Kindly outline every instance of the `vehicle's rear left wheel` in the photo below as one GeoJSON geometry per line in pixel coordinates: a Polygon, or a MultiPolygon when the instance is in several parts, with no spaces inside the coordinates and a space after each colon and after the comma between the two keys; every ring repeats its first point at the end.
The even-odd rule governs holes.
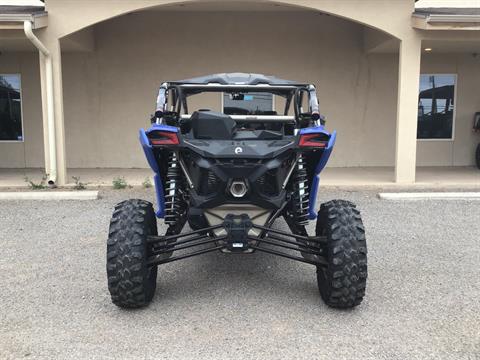
{"type": "Polygon", "coordinates": [[[146,265],[153,248],[147,243],[147,235],[157,235],[157,224],[152,204],[143,200],[134,199],[121,202],[116,205],[110,224],[109,235],[107,243],[107,268],[108,286],[112,301],[116,306],[127,308],[136,308],[146,306],[152,299],[156,289],[157,267],[146,265]]]}
{"type": "Polygon", "coordinates": [[[316,231],[317,236],[324,236],[328,239],[324,247],[327,263],[326,267],[317,266],[317,280],[321,296],[327,305],[338,308],[349,308],[359,305],[362,301],[365,294],[367,275],[367,250],[365,233],[360,213],[353,203],[342,200],[333,200],[321,205],[317,220],[316,231]]]}

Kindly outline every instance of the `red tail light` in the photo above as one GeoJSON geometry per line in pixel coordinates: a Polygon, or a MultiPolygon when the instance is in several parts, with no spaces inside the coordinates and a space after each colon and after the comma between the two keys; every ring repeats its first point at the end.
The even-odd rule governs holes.
{"type": "Polygon", "coordinates": [[[301,147],[310,147],[325,148],[327,145],[329,140],[327,135],[322,133],[318,133],[314,134],[307,134],[301,135],[299,143],[300,148],[301,147]]]}
{"type": "Polygon", "coordinates": [[[158,131],[154,131],[148,134],[148,136],[151,144],[154,145],[178,145],[179,143],[178,137],[176,133],[172,132],[158,131]]]}

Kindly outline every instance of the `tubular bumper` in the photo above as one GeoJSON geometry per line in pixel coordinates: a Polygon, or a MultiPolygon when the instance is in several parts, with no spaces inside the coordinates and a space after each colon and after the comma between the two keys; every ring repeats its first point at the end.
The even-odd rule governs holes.
{"type": "Polygon", "coordinates": [[[186,233],[168,236],[148,236],[148,242],[154,246],[153,254],[148,260],[148,265],[155,266],[218,250],[227,250],[233,253],[252,249],[310,264],[318,266],[326,266],[326,261],[321,244],[326,242],[326,238],[318,236],[313,237],[297,235],[274,229],[253,224],[247,214],[235,215],[228,214],[222,224],[186,233]],[[164,255],[177,250],[186,250],[192,248],[196,249],[165,259],[164,255]],[[227,235],[214,237],[213,230],[225,228],[227,235]],[[249,235],[250,228],[261,230],[261,235],[257,237],[249,235]],[[298,252],[311,255],[309,260],[292,253],[298,252]],[[214,244],[209,247],[198,247],[206,244],[214,244]],[[289,251],[280,251],[284,249],[289,251]],[[266,244],[268,247],[262,246],[266,244]]]}

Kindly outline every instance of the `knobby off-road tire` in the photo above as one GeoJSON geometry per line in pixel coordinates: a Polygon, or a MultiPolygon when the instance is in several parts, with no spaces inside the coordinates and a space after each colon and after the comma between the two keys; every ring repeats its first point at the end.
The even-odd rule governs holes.
{"type": "Polygon", "coordinates": [[[110,224],[107,246],[107,268],[108,286],[112,301],[116,306],[127,308],[137,308],[145,306],[152,300],[156,287],[157,267],[147,267],[147,260],[151,253],[152,247],[147,244],[147,235],[157,235],[157,224],[152,204],[146,201],[133,199],[122,202],[116,205],[110,224]]]}
{"type": "Polygon", "coordinates": [[[328,267],[317,267],[317,281],[322,298],[327,305],[337,308],[349,308],[359,305],[362,301],[365,294],[367,275],[367,248],[364,228],[359,211],[353,203],[341,200],[333,200],[321,205],[317,220],[316,235],[328,237],[325,249],[328,267]]]}
{"type": "Polygon", "coordinates": [[[476,149],[476,153],[475,156],[477,168],[480,169],[480,144],[478,144],[476,149]]]}

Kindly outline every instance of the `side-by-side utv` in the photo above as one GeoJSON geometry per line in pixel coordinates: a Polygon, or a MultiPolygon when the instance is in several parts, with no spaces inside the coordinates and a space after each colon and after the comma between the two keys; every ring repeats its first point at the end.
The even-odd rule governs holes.
{"type": "Polygon", "coordinates": [[[229,256],[233,254],[249,254],[259,251],[314,265],[317,270],[318,287],[323,300],[332,307],[347,308],[360,304],[365,294],[367,275],[367,249],[364,229],[359,211],[353,203],[342,200],[332,200],[322,204],[317,214],[316,201],[320,173],[324,168],[335,144],[336,132],[329,133],[319,112],[316,90],[313,85],[257,74],[229,73],[162,83],[158,94],[156,111],[149,130],[140,129],[140,141],[153,174],[158,208],[143,200],[126,200],[116,206],[111,221],[107,246],[107,263],[108,285],[113,303],[119,306],[133,308],[148,305],[155,292],[158,265],[218,250],[229,256]],[[284,217],[290,232],[273,227],[274,220],[284,217]],[[315,234],[309,235],[305,225],[316,219],[315,234]],[[166,231],[157,232],[157,217],[164,220],[166,231]],[[202,105],[191,112],[192,103],[202,105]],[[183,231],[187,222],[190,229],[183,231]]]}

